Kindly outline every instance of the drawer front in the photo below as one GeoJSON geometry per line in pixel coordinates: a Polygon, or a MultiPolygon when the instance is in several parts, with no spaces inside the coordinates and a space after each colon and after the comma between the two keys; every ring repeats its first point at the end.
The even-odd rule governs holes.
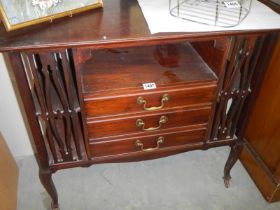
{"type": "Polygon", "coordinates": [[[155,135],[151,135],[142,137],[136,137],[124,139],[120,139],[104,141],[100,142],[91,142],[89,146],[90,153],[91,157],[97,157],[126,154],[137,152],[149,153],[151,152],[176,146],[180,146],[197,143],[202,143],[205,137],[206,133],[206,127],[201,127],[194,130],[186,130],[178,131],[171,133],[163,133],[155,135]]]}
{"type": "Polygon", "coordinates": [[[185,109],[175,110],[167,112],[155,112],[151,114],[141,115],[131,115],[126,117],[118,118],[109,118],[101,120],[95,120],[87,122],[89,138],[92,139],[96,139],[104,137],[130,134],[139,132],[142,133],[150,133],[153,131],[163,130],[169,128],[180,127],[189,125],[204,124],[208,123],[210,113],[211,109],[211,106],[207,106],[198,108],[190,109],[185,109]]]}
{"type": "Polygon", "coordinates": [[[85,112],[88,118],[92,117],[96,117],[103,116],[125,114],[132,112],[148,112],[156,110],[165,110],[170,108],[188,106],[192,105],[201,104],[211,103],[215,95],[216,87],[216,83],[211,82],[213,83],[208,85],[197,87],[192,87],[179,89],[171,91],[142,91],[139,93],[132,93],[124,95],[112,96],[86,97],[84,102],[85,108],[85,112]]]}

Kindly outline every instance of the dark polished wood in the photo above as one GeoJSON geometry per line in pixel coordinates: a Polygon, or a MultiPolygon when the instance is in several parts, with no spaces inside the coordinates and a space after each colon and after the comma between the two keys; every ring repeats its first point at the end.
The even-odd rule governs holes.
{"type": "Polygon", "coordinates": [[[39,177],[42,184],[45,188],[49,194],[52,200],[52,207],[57,208],[58,206],[58,198],[57,193],[52,180],[52,175],[51,171],[49,167],[49,152],[48,152],[44,142],[44,138],[40,130],[40,125],[38,119],[37,121],[35,106],[33,100],[32,94],[29,90],[29,86],[27,78],[24,69],[21,62],[21,58],[19,54],[10,52],[10,56],[11,64],[12,64],[19,91],[22,97],[24,107],[29,125],[30,126],[33,138],[33,143],[36,147],[36,152],[35,154],[37,162],[39,166],[39,177]]]}
{"type": "Polygon", "coordinates": [[[180,109],[149,113],[143,114],[131,115],[120,117],[109,118],[103,119],[91,120],[87,122],[89,138],[93,140],[102,138],[109,136],[126,135],[134,133],[150,133],[153,131],[145,131],[142,129],[146,129],[160,127],[156,130],[164,130],[169,128],[200,124],[207,124],[209,119],[209,115],[211,110],[211,106],[206,107],[199,107],[191,109],[180,109]],[[146,124],[142,126],[137,126],[137,119],[144,121],[142,122],[146,124]],[[160,123],[161,118],[166,118],[166,122],[160,123]]]}
{"type": "Polygon", "coordinates": [[[49,194],[52,200],[52,204],[51,205],[52,209],[58,209],[59,205],[58,204],[58,195],[52,179],[52,172],[49,170],[47,170],[39,169],[39,177],[42,184],[45,188],[46,190],[49,194]]]}
{"type": "Polygon", "coordinates": [[[184,43],[137,47],[123,48],[118,49],[96,50],[91,52],[92,59],[87,59],[87,61],[80,64],[81,66],[83,93],[90,96],[91,94],[104,96],[105,95],[104,91],[112,92],[116,91],[119,95],[122,90],[125,90],[130,92],[135,89],[143,89],[142,84],[151,81],[157,84],[157,88],[164,87],[170,87],[170,85],[176,85],[189,84],[202,81],[215,81],[217,78],[212,71],[188,42],[182,42],[184,43]],[[108,63],[110,63],[110,68],[108,68],[108,63]]]}
{"type": "Polygon", "coordinates": [[[197,149],[204,150],[214,147],[227,145],[232,148],[224,170],[225,185],[228,185],[231,169],[238,158],[244,143],[243,138],[250,108],[254,103],[264,73],[270,58],[269,54],[273,47],[275,34],[280,30],[264,30],[188,33],[168,33],[150,34],[140,8],[136,0],[104,0],[104,9],[99,9],[78,15],[72,18],[58,20],[51,24],[44,24],[8,33],[0,26],[0,51],[8,51],[33,137],[36,155],[40,170],[40,180],[50,195],[53,203],[53,208],[58,208],[58,199],[51,175],[58,170],[75,167],[85,167],[100,163],[138,161],[163,157],[197,149]],[[143,90],[142,83],[155,82],[158,88],[151,90],[143,90]],[[168,100],[163,97],[168,93],[168,100]]]}
{"type": "Polygon", "coordinates": [[[279,84],[280,74],[279,70],[280,66],[280,62],[279,58],[280,54],[280,38],[279,38],[273,54],[272,59],[269,65],[268,70],[265,76],[261,90],[259,94],[255,105],[252,110],[252,114],[250,116],[245,136],[246,140],[246,148],[243,153],[241,160],[258,187],[264,196],[269,202],[280,201],[280,192],[279,188],[280,180],[280,138],[279,125],[280,115],[278,107],[280,106],[280,88],[279,84]]]}
{"type": "Polygon", "coordinates": [[[72,19],[68,17],[56,20],[52,23],[46,23],[10,32],[6,32],[5,27],[0,27],[0,47],[1,51],[21,50],[55,48],[75,48],[79,46],[99,48],[116,48],[123,45],[130,46],[137,46],[145,44],[151,45],[175,42],[180,42],[184,40],[193,40],[198,41],[214,39],[223,36],[257,34],[269,33],[275,30],[228,31],[212,32],[184,33],[163,33],[151,34],[145,20],[137,1],[133,0],[104,0],[104,7],[98,9],[75,15],[72,19]]]}
{"type": "Polygon", "coordinates": [[[183,87],[179,86],[175,86],[171,89],[167,87],[165,88],[159,88],[147,92],[143,92],[140,87],[138,90],[132,91],[130,93],[125,90],[119,92],[119,94],[112,94],[112,92],[106,92],[109,94],[97,94],[100,96],[90,96],[84,95],[85,99],[84,104],[85,110],[88,119],[95,117],[100,117],[110,115],[123,115],[130,112],[144,113],[151,112],[144,109],[144,104],[137,104],[137,99],[140,97],[147,101],[147,107],[157,107],[161,105],[161,101],[165,94],[168,94],[169,100],[165,102],[163,108],[160,110],[164,110],[172,108],[193,107],[197,105],[203,105],[208,106],[212,104],[215,98],[215,94],[217,90],[217,86],[216,82],[205,82],[200,85],[186,85],[183,87]]]}
{"type": "Polygon", "coordinates": [[[164,108],[188,106],[193,106],[197,104],[207,104],[212,103],[215,97],[217,78],[211,70],[190,45],[186,43],[180,43],[180,44],[138,47],[109,50],[98,50],[91,53],[92,58],[80,64],[82,79],[82,87],[86,112],[88,117],[94,117],[110,115],[123,114],[129,112],[145,112],[143,104],[137,104],[138,97],[145,99],[148,107],[160,106],[163,95],[168,94],[169,100],[164,102],[164,108]],[[156,89],[143,92],[142,84],[153,81],[157,85],[156,89]],[[106,66],[110,62],[110,69],[106,66]],[[184,67],[189,66],[189,68],[184,67]]]}
{"type": "Polygon", "coordinates": [[[232,168],[236,162],[239,158],[242,151],[244,147],[244,143],[243,142],[239,142],[231,146],[231,148],[230,153],[224,168],[224,175],[223,180],[224,178],[225,187],[228,188],[230,183],[229,182],[231,178],[230,172],[232,168]]]}
{"type": "Polygon", "coordinates": [[[146,134],[145,136],[125,137],[117,139],[112,139],[108,138],[100,142],[91,141],[90,146],[90,151],[93,158],[102,156],[119,155],[138,152],[143,153],[140,147],[136,145],[136,142],[139,141],[143,144],[143,149],[153,148],[145,152],[149,153],[166,148],[183,145],[189,144],[200,143],[204,140],[206,132],[206,126],[200,125],[202,126],[190,127],[185,127],[181,128],[171,131],[167,131],[155,134],[154,133],[146,134]],[[157,141],[163,136],[163,141],[157,149],[157,141]]]}
{"type": "Polygon", "coordinates": [[[280,14],[280,4],[278,0],[278,5],[276,2],[269,0],[258,0],[261,2],[265,4],[275,11],[280,14]]]}

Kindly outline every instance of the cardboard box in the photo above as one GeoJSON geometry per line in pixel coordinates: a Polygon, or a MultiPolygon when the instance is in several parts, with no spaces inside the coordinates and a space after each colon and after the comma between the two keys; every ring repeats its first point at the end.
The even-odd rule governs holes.
{"type": "Polygon", "coordinates": [[[17,165],[3,137],[0,132],[0,198],[1,210],[16,210],[17,206],[17,194],[18,182],[19,170],[17,165]]]}

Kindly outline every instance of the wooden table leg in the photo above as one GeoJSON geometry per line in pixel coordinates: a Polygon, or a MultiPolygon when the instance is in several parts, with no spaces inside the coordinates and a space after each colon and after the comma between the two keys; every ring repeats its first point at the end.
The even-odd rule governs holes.
{"type": "Polygon", "coordinates": [[[45,188],[49,194],[52,200],[52,204],[51,206],[53,210],[58,209],[59,209],[58,201],[58,197],[56,189],[52,179],[52,172],[49,170],[44,170],[40,169],[39,172],[39,177],[42,184],[45,188]]]}

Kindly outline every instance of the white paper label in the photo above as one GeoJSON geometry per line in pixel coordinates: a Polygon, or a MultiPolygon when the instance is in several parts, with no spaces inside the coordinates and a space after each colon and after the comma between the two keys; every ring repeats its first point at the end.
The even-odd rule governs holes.
{"type": "Polygon", "coordinates": [[[154,83],[143,83],[143,86],[144,90],[156,89],[156,84],[154,83]]]}
{"type": "Polygon", "coordinates": [[[236,1],[224,1],[225,6],[228,8],[240,8],[240,6],[239,2],[235,0],[236,1]]]}

